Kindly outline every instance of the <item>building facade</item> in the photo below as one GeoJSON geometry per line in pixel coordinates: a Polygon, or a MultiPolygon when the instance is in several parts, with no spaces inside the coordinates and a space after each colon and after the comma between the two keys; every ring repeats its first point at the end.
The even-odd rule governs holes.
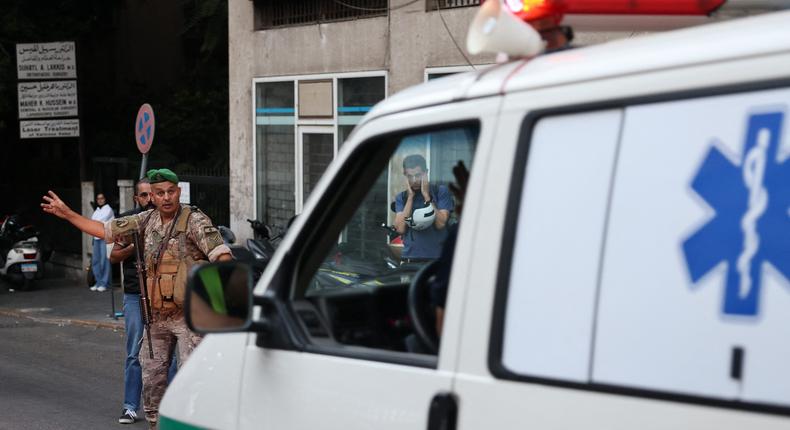
{"type": "MultiPolygon", "coordinates": [[[[246,219],[258,219],[270,225],[284,226],[292,216],[299,213],[312,188],[356,124],[375,103],[400,90],[446,74],[482,67],[495,61],[494,55],[471,56],[465,52],[466,31],[478,8],[479,0],[231,0],[229,5],[230,216],[232,228],[240,239],[253,236],[246,219]]],[[[630,35],[626,33],[586,33],[577,35],[577,43],[585,44],[630,35]]]]}
{"type": "Polygon", "coordinates": [[[447,73],[470,70],[476,65],[493,63],[493,56],[470,57],[459,49],[465,44],[466,30],[476,11],[477,0],[446,1],[424,0],[351,0],[241,1],[229,1],[230,195],[231,228],[242,238],[253,236],[246,219],[259,219],[270,225],[284,226],[292,216],[299,213],[312,188],[360,119],[374,104],[397,91],[447,73]]]}

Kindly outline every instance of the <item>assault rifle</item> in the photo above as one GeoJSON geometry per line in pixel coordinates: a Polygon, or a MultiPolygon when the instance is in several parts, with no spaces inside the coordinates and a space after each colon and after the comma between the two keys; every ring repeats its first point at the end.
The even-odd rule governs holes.
{"type": "Polygon", "coordinates": [[[132,234],[135,248],[136,264],[137,273],[140,287],[140,303],[142,319],[144,324],[146,333],[150,359],[154,358],[153,353],[150,329],[150,325],[152,318],[152,311],[147,289],[147,270],[145,264],[143,246],[139,233],[136,229],[132,234]]]}

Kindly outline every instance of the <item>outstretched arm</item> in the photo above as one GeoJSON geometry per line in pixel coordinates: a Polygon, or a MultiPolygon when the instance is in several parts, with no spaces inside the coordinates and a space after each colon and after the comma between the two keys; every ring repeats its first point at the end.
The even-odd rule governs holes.
{"type": "Polygon", "coordinates": [[[44,203],[41,203],[41,206],[44,211],[66,220],[83,232],[101,239],[104,239],[104,224],[98,221],[89,219],[75,212],[66,205],[53,191],[49,191],[47,196],[43,196],[44,203]]]}

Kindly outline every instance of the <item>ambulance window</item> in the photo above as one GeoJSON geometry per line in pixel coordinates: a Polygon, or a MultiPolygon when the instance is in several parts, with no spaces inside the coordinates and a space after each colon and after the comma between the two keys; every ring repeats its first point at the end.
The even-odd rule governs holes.
{"type": "MultiPolygon", "coordinates": [[[[460,161],[470,170],[480,126],[475,123],[392,137],[368,144],[376,147],[378,160],[369,160],[359,163],[363,179],[355,180],[349,186],[357,189],[342,191],[345,196],[358,195],[362,198],[344,197],[346,209],[341,209],[333,221],[346,217],[337,239],[327,245],[327,249],[312,251],[320,256],[317,270],[298,284],[303,285],[294,295],[294,302],[303,309],[313,308],[317,313],[296,311],[313,341],[325,347],[362,347],[412,354],[435,355],[426,336],[438,341],[436,307],[443,308],[449,279],[449,270],[442,272],[441,266],[448,266],[453,247],[443,248],[448,238],[454,238],[458,223],[457,202],[448,185],[454,182],[453,169],[460,161]],[[418,292],[416,302],[408,301],[409,291],[418,272],[434,262],[437,274],[424,282],[418,292]],[[419,331],[417,319],[426,333],[419,331]]],[[[357,177],[352,168],[346,174],[357,177]]]]}
{"type": "Polygon", "coordinates": [[[622,110],[605,111],[548,117],[537,121],[531,136],[524,134],[521,145],[529,144],[519,201],[518,214],[511,226],[514,237],[504,328],[502,363],[507,370],[520,375],[576,381],[588,381],[589,377],[594,311],[604,224],[616,150],[622,117],[622,110]]]}

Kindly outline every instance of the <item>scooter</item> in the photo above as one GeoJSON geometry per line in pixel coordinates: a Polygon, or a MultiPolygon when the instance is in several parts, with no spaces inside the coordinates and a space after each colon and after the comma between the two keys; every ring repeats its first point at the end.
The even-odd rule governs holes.
{"type": "Polygon", "coordinates": [[[267,225],[260,221],[256,220],[247,219],[254,233],[254,238],[246,240],[247,247],[253,254],[257,262],[265,267],[271,259],[284,234],[284,231],[278,231],[273,227],[267,225]]]}
{"type": "Polygon", "coordinates": [[[364,251],[358,244],[346,242],[338,243],[328,258],[324,260],[312,281],[310,287],[310,291],[338,288],[352,288],[379,285],[390,278],[400,280],[402,276],[411,276],[415,270],[410,266],[401,266],[391,244],[399,235],[394,226],[381,223],[380,227],[385,230],[389,240],[368,242],[364,251]]]}
{"type": "MultiPolygon", "coordinates": [[[[394,257],[389,246],[384,241],[377,251],[380,257],[370,260],[369,256],[362,258],[360,249],[347,243],[339,244],[332,256],[322,263],[313,282],[313,289],[320,289],[355,285],[385,273],[394,273],[399,272],[399,263],[394,257]]],[[[253,267],[255,282],[271,259],[286,232],[287,228],[272,227],[260,221],[248,219],[254,233],[254,239],[247,239],[246,245],[254,260],[245,254],[242,258],[237,256],[233,246],[231,250],[237,260],[245,261],[253,267]]],[[[387,231],[388,236],[392,238],[399,235],[394,227],[382,223],[381,228],[387,231]]],[[[293,218],[289,221],[288,226],[293,222],[293,218]]],[[[219,227],[221,233],[224,227],[219,227]]]]}
{"type": "Polygon", "coordinates": [[[246,247],[236,244],[235,234],[227,226],[217,226],[225,244],[230,248],[232,256],[235,260],[244,262],[250,265],[253,270],[253,280],[255,283],[259,279],[271,258],[274,253],[274,247],[267,239],[261,238],[257,238],[258,234],[256,231],[256,239],[247,239],[246,247]]]}
{"type": "Polygon", "coordinates": [[[11,215],[4,218],[0,227],[0,275],[9,279],[21,285],[20,290],[28,290],[32,285],[33,280],[43,278],[43,270],[42,254],[40,250],[39,233],[32,225],[21,226],[17,215],[11,215]]]}

